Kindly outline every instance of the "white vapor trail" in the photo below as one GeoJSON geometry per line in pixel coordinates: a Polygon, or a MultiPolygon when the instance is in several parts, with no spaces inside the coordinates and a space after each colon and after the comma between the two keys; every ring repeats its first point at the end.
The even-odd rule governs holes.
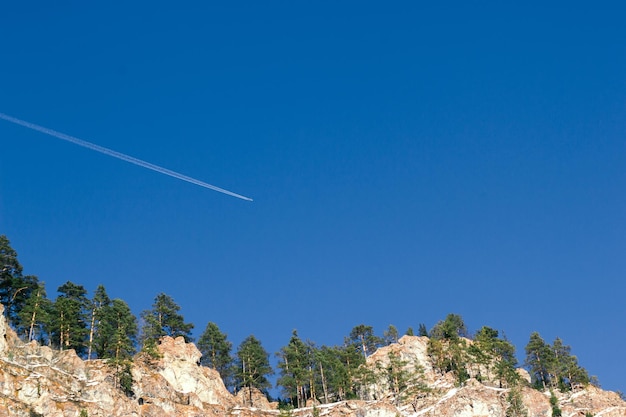
{"type": "Polygon", "coordinates": [[[179,173],[153,164],[125,154],[94,144],[72,136],[28,122],[8,115],[0,112],[0,119],[55,137],[75,144],[127,162],[158,172],[190,183],[248,201],[253,201],[252,199],[241,195],[218,187],[193,178],[179,173]]]}

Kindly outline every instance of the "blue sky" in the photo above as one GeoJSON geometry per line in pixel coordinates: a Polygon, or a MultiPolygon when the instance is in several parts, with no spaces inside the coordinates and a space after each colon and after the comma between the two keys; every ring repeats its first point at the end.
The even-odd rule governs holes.
{"type": "Polygon", "coordinates": [[[46,282],[50,297],[68,279],[93,290],[102,282],[111,296],[125,299],[136,313],[148,308],[160,291],[172,295],[199,333],[214,320],[236,345],[253,332],[272,353],[288,342],[292,329],[319,344],[339,344],[355,325],[366,323],[380,334],[391,323],[403,331],[424,322],[429,328],[451,311],[462,315],[471,331],[487,325],[504,331],[517,347],[520,358],[531,331],[537,331],[549,342],[559,335],[606,389],[626,390],[624,381],[626,234],[626,55],[624,9],[620,2],[521,4],[447,2],[436,6],[358,2],[192,2],[141,2],[4,4],[0,13],[0,111],[116,150],[253,198],[251,203],[210,191],[0,120],[0,233],[8,235],[26,271],[46,282]]]}

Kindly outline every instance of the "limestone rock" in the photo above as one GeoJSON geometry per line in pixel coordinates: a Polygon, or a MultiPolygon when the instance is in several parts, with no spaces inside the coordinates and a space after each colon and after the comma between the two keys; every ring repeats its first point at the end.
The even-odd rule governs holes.
{"type": "Polygon", "coordinates": [[[259,390],[255,388],[243,388],[237,393],[235,398],[238,405],[244,407],[249,407],[262,409],[266,410],[275,409],[277,404],[273,403],[270,403],[264,394],[259,390]]]}

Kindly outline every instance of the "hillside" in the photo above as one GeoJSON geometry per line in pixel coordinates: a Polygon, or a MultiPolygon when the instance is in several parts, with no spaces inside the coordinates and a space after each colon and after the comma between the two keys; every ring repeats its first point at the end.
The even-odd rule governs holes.
{"type": "MultiPolygon", "coordinates": [[[[307,407],[290,410],[277,410],[277,403],[270,403],[259,392],[242,390],[236,396],[228,392],[217,371],[198,365],[201,355],[195,345],[185,342],[183,338],[163,337],[157,347],[158,355],[137,354],[132,365],[132,393],[123,391],[115,367],[103,360],[82,361],[73,350],[57,351],[33,342],[23,343],[1,317],[0,322],[0,416],[22,417],[151,416],[198,416],[319,416],[336,417],[455,416],[462,417],[511,415],[511,388],[502,388],[483,368],[481,382],[472,376],[460,386],[451,372],[438,372],[428,354],[428,337],[404,336],[398,342],[379,349],[367,358],[366,367],[375,375],[394,364],[400,364],[404,370],[392,375],[419,375],[418,379],[410,380],[398,390],[392,379],[374,378],[366,386],[365,400],[348,400],[325,404],[308,401],[307,407]]],[[[588,385],[565,393],[555,392],[563,416],[598,416],[609,417],[626,416],[626,404],[617,394],[588,385]]],[[[523,382],[517,388],[522,405],[518,411],[531,417],[551,416],[550,393],[537,391],[523,382]]],[[[523,380],[529,381],[528,374],[519,369],[523,380]]],[[[469,372],[482,372],[479,366],[469,372]]]]}

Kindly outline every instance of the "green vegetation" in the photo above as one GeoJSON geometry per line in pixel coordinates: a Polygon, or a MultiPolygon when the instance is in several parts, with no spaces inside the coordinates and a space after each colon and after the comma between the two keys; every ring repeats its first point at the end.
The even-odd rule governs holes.
{"type": "MultiPolygon", "coordinates": [[[[517,365],[517,360],[515,356],[515,348],[509,341],[504,338],[499,338],[499,332],[491,328],[484,326],[477,332],[473,343],[468,349],[472,362],[481,366],[486,372],[486,378],[491,380],[494,376],[498,381],[500,388],[506,388],[516,386],[519,380],[519,377],[515,369],[517,365]]],[[[482,377],[480,368],[477,374],[482,377]]]]}
{"type": "Polygon", "coordinates": [[[86,319],[89,302],[86,296],[87,292],[83,286],[68,281],[57,289],[59,294],[53,306],[53,313],[51,323],[53,341],[61,350],[68,349],[73,349],[80,355],[86,352],[86,339],[88,332],[86,319]]]}
{"type": "Polygon", "coordinates": [[[556,396],[555,396],[553,392],[551,392],[550,400],[550,404],[552,409],[552,416],[555,417],[561,417],[562,415],[562,411],[559,407],[558,404],[558,400],[556,396]]]}
{"type": "Polygon", "coordinates": [[[183,316],[179,314],[180,306],[176,304],[172,297],[163,293],[161,293],[156,296],[151,310],[145,310],[140,314],[145,324],[142,328],[142,334],[141,339],[144,344],[148,340],[157,340],[162,337],[169,336],[175,338],[181,336],[188,342],[192,341],[191,332],[194,326],[192,323],[185,323],[183,316]]]}
{"type": "Polygon", "coordinates": [[[312,382],[312,365],[313,361],[312,349],[299,338],[295,329],[287,346],[283,347],[277,354],[280,360],[278,365],[281,374],[277,384],[283,387],[283,394],[289,399],[290,403],[299,408],[304,406],[307,398],[315,397],[313,393],[316,386],[312,382]]]}
{"type": "Polygon", "coordinates": [[[387,330],[384,331],[383,336],[385,344],[388,345],[393,343],[397,343],[399,338],[399,334],[397,328],[392,324],[390,324],[387,330]]]}
{"type": "Polygon", "coordinates": [[[560,338],[556,338],[552,345],[545,342],[537,332],[533,332],[525,349],[526,353],[526,364],[531,374],[533,384],[536,388],[544,390],[549,389],[558,389],[563,392],[570,390],[574,390],[579,387],[588,385],[591,380],[586,370],[578,365],[578,361],[576,357],[571,354],[571,348],[563,343],[560,338]]]}
{"type": "MultiPolygon", "coordinates": [[[[16,254],[6,236],[0,236],[0,301],[4,304],[6,318],[23,340],[39,342],[60,349],[73,349],[84,359],[104,359],[114,369],[115,385],[128,396],[132,396],[132,360],[139,346],[145,358],[159,359],[159,339],[164,336],[183,337],[189,342],[194,324],[186,322],[173,298],[165,293],[157,294],[151,309],[141,312],[142,326],[140,334],[137,319],[123,299],[110,299],[103,284],[97,287],[91,299],[83,286],[69,281],[59,287],[55,301],[48,299],[45,284],[35,276],[24,276],[16,254]]],[[[276,353],[278,374],[277,385],[281,390],[280,409],[286,413],[295,407],[304,407],[309,401],[325,403],[357,398],[372,399],[379,395],[374,387],[385,387],[396,404],[411,404],[416,408],[419,401],[429,394],[422,366],[405,359],[391,348],[385,359],[365,367],[366,361],[378,348],[396,343],[399,337],[398,329],[391,323],[380,338],[371,326],[360,324],[353,328],[340,346],[317,346],[314,342],[301,339],[297,331],[293,331],[286,345],[276,353]]],[[[449,314],[429,331],[423,323],[419,323],[418,336],[428,337],[427,353],[433,369],[442,375],[450,373],[461,386],[470,378],[508,390],[506,416],[517,417],[528,415],[521,400],[521,381],[516,370],[518,365],[514,346],[497,330],[483,325],[471,339],[461,315],[449,314]]],[[[268,354],[258,339],[251,335],[240,344],[235,355],[231,355],[233,345],[215,323],[209,322],[198,340],[198,347],[202,354],[201,364],[217,370],[227,386],[233,391],[249,389],[251,403],[253,387],[265,393],[272,386],[268,378],[273,373],[268,354]]],[[[554,391],[575,390],[590,383],[599,384],[579,364],[570,347],[557,337],[552,344],[545,342],[538,333],[533,332],[525,349],[525,365],[531,376],[532,386],[543,391],[551,390],[552,415],[557,416],[561,413],[554,391]]],[[[413,336],[413,330],[410,326],[405,334],[413,336]]]]}
{"type": "Polygon", "coordinates": [[[269,362],[269,355],[262,346],[260,341],[253,336],[255,335],[250,335],[240,344],[235,361],[235,368],[234,375],[237,391],[247,387],[250,397],[250,405],[253,405],[252,388],[256,388],[263,392],[270,388],[271,384],[267,378],[273,372],[269,362]]]}
{"type": "Polygon", "coordinates": [[[223,333],[215,323],[210,321],[198,341],[197,346],[202,354],[201,363],[204,366],[210,367],[218,371],[224,382],[227,387],[232,386],[233,360],[230,354],[232,347],[232,343],[227,340],[227,335],[223,333]]]}
{"type": "Polygon", "coordinates": [[[442,374],[452,372],[455,376],[459,385],[463,385],[470,376],[468,371],[469,351],[467,341],[463,336],[467,334],[465,325],[461,317],[455,314],[449,314],[444,321],[438,322],[430,332],[430,338],[428,344],[428,354],[431,359],[434,368],[442,374]]]}
{"type": "Polygon", "coordinates": [[[508,406],[506,410],[506,417],[528,417],[528,411],[524,405],[522,399],[521,393],[518,387],[513,387],[509,392],[507,398],[508,406]]]}
{"type": "Polygon", "coordinates": [[[390,352],[388,356],[388,363],[384,364],[379,361],[375,364],[378,373],[376,380],[385,383],[392,394],[395,405],[400,406],[415,397],[430,390],[424,382],[424,372],[423,367],[418,364],[410,364],[409,361],[404,360],[394,352],[390,352]]]}
{"type": "Polygon", "coordinates": [[[361,349],[364,357],[365,358],[370,354],[374,352],[378,347],[382,345],[382,339],[376,336],[375,337],[372,326],[367,326],[363,324],[354,327],[350,334],[350,342],[361,349]]]}

